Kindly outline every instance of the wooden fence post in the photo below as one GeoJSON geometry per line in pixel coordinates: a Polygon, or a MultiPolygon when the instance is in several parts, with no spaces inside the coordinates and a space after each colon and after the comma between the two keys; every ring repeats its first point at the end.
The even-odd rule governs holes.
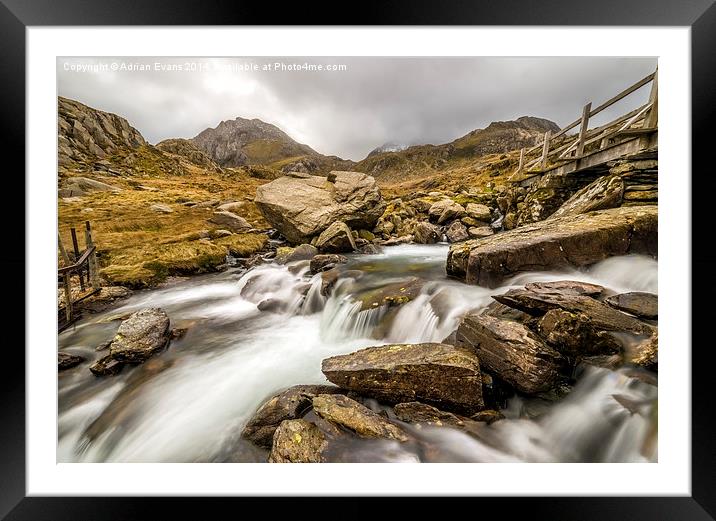
{"type": "Polygon", "coordinates": [[[542,156],[541,163],[541,170],[545,170],[547,163],[547,157],[549,150],[549,146],[551,134],[551,131],[548,130],[545,134],[544,139],[542,156]]]}
{"type": "Polygon", "coordinates": [[[585,137],[588,129],[590,113],[591,109],[591,101],[584,106],[582,116],[580,130],[579,135],[579,139],[575,154],[575,158],[581,158],[584,152],[585,142],[585,137]]]}
{"type": "MultiPolygon", "coordinates": [[[[75,258],[75,263],[79,259],[80,255],[78,242],[77,237],[76,230],[73,226],[70,230],[71,230],[71,234],[74,252],[75,258]]],[[[83,276],[81,271],[79,269],[78,274],[80,282],[80,287],[83,292],[85,288],[83,276]]]]}
{"type": "Polygon", "coordinates": [[[65,266],[69,266],[71,263],[69,257],[65,248],[62,241],[61,236],[58,231],[58,246],[65,266]]]}
{"type": "Polygon", "coordinates": [[[658,124],[658,68],[654,75],[649,101],[652,105],[645,119],[644,124],[644,128],[656,128],[658,124]]]}
{"type": "MultiPolygon", "coordinates": [[[[96,255],[96,250],[90,254],[88,261],[88,277],[89,283],[93,289],[97,290],[100,286],[97,268],[96,255]]],[[[92,237],[90,221],[86,221],[85,237],[86,247],[88,249],[92,248],[94,245],[92,237]]]]}
{"type": "Polygon", "coordinates": [[[72,320],[73,312],[73,308],[71,291],[70,282],[70,272],[63,274],[63,281],[65,300],[66,320],[68,324],[72,320]]]}

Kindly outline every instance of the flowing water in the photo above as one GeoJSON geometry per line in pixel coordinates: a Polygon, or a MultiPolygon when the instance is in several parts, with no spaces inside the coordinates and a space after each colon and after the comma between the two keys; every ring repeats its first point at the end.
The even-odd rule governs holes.
{"type": "MultiPolygon", "coordinates": [[[[600,284],[614,291],[657,291],[657,261],[643,256],[609,258],[585,271],[540,272],[521,274],[494,291],[446,279],[444,268],[448,245],[386,247],[381,255],[353,255],[328,299],[321,294],[321,275],[311,276],[307,260],[284,266],[269,263],[246,271],[240,269],[175,282],[158,289],[139,292],[112,309],[86,318],[59,336],[59,348],[85,357],[87,362],[59,374],[58,427],[58,461],[182,462],[265,461],[266,452],[240,439],[241,429],[260,404],[276,392],[295,384],[327,383],[320,370],[323,358],[385,343],[440,341],[454,330],[462,313],[489,305],[491,296],[532,281],[575,279],[600,284]],[[126,367],[119,376],[95,378],[86,367],[107,352],[95,352],[95,347],[113,337],[122,317],[144,307],[161,307],[170,315],[173,327],[188,329],[166,351],[137,367],[126,367]],[[356,296],[384,285],[415,278],[428,281],[414,300],[398,308],[362,310],[356,296]]],[[[402,444],[380,440],[354,440],[338,443],[328,458],[335,461],[440,461],[444,462],[559,461],[656,461],[655,408],[657,389],[654,376],[625,369],[614,371],[592,367],[580,368],[572,392],[558,402],[513,397],[504,411],[506,418],[491,425],[481,424],[468,433],[446,428],[404,426],[417,440],[402,444]]]]}

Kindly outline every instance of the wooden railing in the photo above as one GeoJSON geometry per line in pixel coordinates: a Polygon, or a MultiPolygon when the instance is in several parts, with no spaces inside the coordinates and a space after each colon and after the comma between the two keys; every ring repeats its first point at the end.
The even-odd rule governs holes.
{"type": "Polygon", "coordinates": [[[85,250],[80,253],[77,237],[77,233],[74,227],[70,229],[73,249],[71,255],[66,249],[58,232],[58,247],[64,266],[58,268],[58,281],[64,292],[64,313],[58,317],[58,327],[61,331],[75,320],[75,304],[100,291],[100,286],[96,256],[96,247],[93,241],[90,222],[86,220],[85,227],[85,250]],[[72,287],[72,277],[79,277],[80,294],[73,298],[72,287]]]}
{"type": "Polygon", "coordinates": [[[588,154],[587,147],[599,141],[598,150],[602,150],[620,139],[651,134],[657,130],[658,124],[658,69],[592,110],[591,102],[585,105],[580,117],[554,134],[548,131],[538,143],[530,148],[521,148],[519,162],[515,175],[522,174],[539,173],[547,170],[548,165],[566,161],[576,161],[588,154]],[[591,118],[649,83],[652,84],[649,101],[640,107],[608,123],[590,130],[589,123],[591,118]],[[567,134],[570,130],[580,127],[577,136],[567,134]]]}

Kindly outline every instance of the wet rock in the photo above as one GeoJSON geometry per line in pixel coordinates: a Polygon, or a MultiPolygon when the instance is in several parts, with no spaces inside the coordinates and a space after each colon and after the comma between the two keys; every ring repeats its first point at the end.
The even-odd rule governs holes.
{"type": "Polygon", "coordinates": [[[590,184],[578,191],[552,214],[549,218],[555,218],[564,216],[581,214],[592,211],[618,207],[621,203],[624,192],[624,183],[621,177],[617,176],[604,176],[599,178],[590,184]]]}
{"type": "Polygon", "coordinates": [[[188,328],[172,328],[170,332],[170,339],[174,340],[177,339],[177,340],[183,338],[186,334],[188,330],[188,328]]]}
{"type": "Polygon", "coordinates": [[[169,340],[169,330],[170,320],[166,313],[161,308],[147,308],[134,313],[120,325],[115,336],[110,345],[110,356],[116,360],[123,362],[140,363],[165,348],[169,340]]]}
{"type": "Polygon", "coordinates": [[[282,421],[300,418],[307,412],[312,405],[313,398],[320,394],[329,394],[341,391],[337,387],[325,385],[298,385],[289,388],[275,395],[261,405],[254,415],[248,422],[241,433],[241,437],[263,447],[270,447],[276,430],[282,421]]]}
{"type": "Polygon", "coordinates": [[[605,288],[599,285],[584,282],[567,280],[558,280],[560,281],[537,282],[527,283],[524,288],[529,291],[547,293],[559,293],[565,295],[580,295],[592,297],[598,297],[604,292],[605,288]]]}
{"type": "Polygon", "coordinates": [[[455,344],[460,347],[474,350],[483,368],[508,383],[521,392],[532,394],[548,390],[556,383],[562,361],[559,354],[523,325],[512,321],[499,319],[485,315],[467,315],[462,320],[455,335],[455,344]]]}
{"type": "Polygon", "coordinates": [[[656,371],[658,368],[658,333],[654,332],[652,336],[636,345],[625,361],[650,370],[656,371]]]}
{"type": "Polygon", "coordinates": [[[323,461],[322,453],[327,443],[324,435],[317,426],[301,419],[283,421],[276,430],[273,439],[271,451],[267,460],[271,463],[319,463],[323,461]]]}
{"type": "Polygon", "coordinates": [[[360,248],[357,250],[357,254],[358,253],[369,255],[380,254],[383,250],[378,246],[374,244],[368,244],[360,248]]]}
{"type": "Polygon", "coordinates": [[[252,228],[251,224],[243,218],[231,212],[225,211],[215,211],[209,221],[209,222],[223,227],[235,233],[251,230],[252,228]]]}
{"type": "Polygon", "coordinates": [[[287,303],[278,299],[270,298],[261,301],[257,304],[257,308],[259,311],[279,313],[285,311],[287,308],[287,303]]]}
{"type": "Polygon", "coordinates": [[[318,254],[318,250],[316,247],[309,244],[302,244],[294,248],[288,247],[282,247],[277,249],[276,262],[282,264],[304,260],[310,260],[318,254]]]}
{"type": "Polygon", "coordinates": [[[434,426],[441,426],[464,427],[466,418],[448,412],[442,411],[432,406],[418,402],[406,402],[395,405],[394,411],[398,419],[407,423],[423,424],[434,426]]]}
{"type": "Polygon", "coordinates": [[[494,301],[482,309],[480,313],[493,317],[502,319],[511,320],[525,324],[527,324],[535,320],[533,316],[529,314],[496,301],[494,301]]]}
{"type": "Polygon", "coordinates": [[[651,326],[631,316],[616,310],[604,303],[582,295],[573,295],[562,293],[536,292],[525,289],[513,289],[503,294],[492,297],[497,301],[535,316],[541,316],[553,309],[561,309],[573,313],[585,315],[596,328],[606,331],[623,332],[650,336],[653,330],[651,326]]]}
{"type": "Polygon", "coordinates": [[[91,365],[90,364],[89,370],[96,376],[100,376],[117,375],[122,369],[125,363],[115,359],[110,355],[101,358],[91,365]]]}
{"type": "Polygon", "coordinates": [[[313,398],[313,411],[324,419],[356,433],[361,437],[393,439],[399,441],[407,441],[407,436],[401,429],[387,420],[383,417],[357,402],[343,395],[335,394],[323,394],[313,398]]]}
{"type": "Polygon", "coordinates": [[[476,227],[473,226],[468,229],[469,238],[477,239],[490,236],[494,234],[493,230],[490,226],[486,226],[476,227]]]}
{"type": "Polygon", "coordinates": [[[415,242],[422,244],[433,244],[439,242],[441,237],[441,228],[428,222],[422,221],[415,226],[414,233],[413,233],[415,242]]]}
{"type": "Polygon", "coordinates": [[[470,238],[467,229],[464,224],[459,221],[455,221],[446,229],[446,234],[448,241],[452,243],[464,241],[470,238]]]}
{"type": "Polygon", "coordinates": [[[575,313],[559,309],[552,309],[541,318],[537,326],[540,336],[559,352],[571,357],[610,354],[618,353],[621,347],[619,342],[607,332],[599,329],[594,325],[587,315],[580,313],[575,313]]]}
{"type": "Polygon", "coordinates": [[[357,294],[354,297],[362,303],[361,310],[373,309],[382,306],[398,306],[411,301],[419,295],[425,283],[425,281],[416,277],[413,277],[407,280],[389,284],[357,294]]]}
{"type": "Polygon", "coordinates": [[[78,365],[85,360],[82,356],[75,355],[68,353],[60,351],[58,354],[58,371],[69,369],[78,365]]]}
{"type": "Polygon", "coordinates": [[[605,302],[615,308],[640,317],[648,319],[656,319],[658,316],[658,296],[654,294],[642,292],[631,292],[627,293],[619,294],[605,298],[605,302]]]}
{"type": "Polygon", "coordinates": [[[414,236],[411,234],[389,239],[382,243],[383,246],[391,246],[403,244],[407,244],[413,242],[414,236]]]}
{"type": "Polygon", "coordinates": [[[302,178],[282,177],[257,188],[255,203],[266,219],[292,243],[309,242],[311,238],[321,233],[334,222],[341,221],[350,227],[358,229],[373,229],[384,210],[385,204],[374,178],[363,173],[355,172],[333,171],[328,177],[308,176],[302,178]]]}
{"type": "Polygon", "coordinates": [[[323,272],[321,274],[322,281],[320,294],[324,296],[328,296],[332,290],[339,278],[341,274],[339,270],[334,268],[323,272]]]}
{"type": "Polygon", "coordinates": [[[489,207],[483,204],[472,203],[468,203],[465,209],[468,216],[478,221],[489,223],[491,220],[491,211],[489,207]]]}
{"type": "Polygon", "coordinates": [[[316,242],[316,246],[320,251],[330,253],[340,253],[351,252],[356,249],[356,245],[350,229],[345,223],[339,221],[333,223],[321,233],[316,242]]]}
{"type": "Polygon", "coordinates": [[[656,206],[635,207],[623,207],[552,219],[518,228],[486,238],[472,240],[452,245],[448,254],[447,269],[448,275],[462,279],[469,283],[495,288],[506,278],[523,271],[546,270],[589,265],[612,256],[633,253],[657,254],[657,228],[658,210],[656,206]]]}
{"type": "MultiPolygon", "coordinates": [[[[78,304],[84,310],[88,310],[92,312],[98,312],[102,311],[117,301],[128,297],[133,293],[130,289],[120,286],[106,286],[101,288],[100,292],[90,296],[78,304]]],[[[61,298],[62,302],[64,302],[64,296],[62,293],[61,298]]]]}
{"type": "Polygon", "coordinates": [[[447,344],[424,343],[420,344],[395,344],[367,348],[350,354],[331,357],[322,361],[322,370],[327,379],[339,386],[388,403],[418,401],[450,411],[472,414],[484,408],[479,359],[473,352],[447,344]]]}
{"type": "Polygon", "coordinates": [[[478,412],[470,417],[473,421],[484,422],[488,424],[488,425],[505,418],[503,414],[496,410],[486,410],[478,412]]]}
{"type": "Polygon", "coordinates": [[[347,263],[348,260],[345,256],[336,254],[318,254],[311,259],[310,267],[310,271],[314,274],[332,269],[339,265],[347,263]]]}

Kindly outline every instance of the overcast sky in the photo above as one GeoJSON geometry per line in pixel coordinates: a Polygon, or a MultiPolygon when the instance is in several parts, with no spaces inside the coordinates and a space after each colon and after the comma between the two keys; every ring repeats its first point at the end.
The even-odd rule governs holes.
{"type": "MultiPolygon", "coordinates": [[[[261,58],[70,58],[58,58],[58,94],[124,117],[152,144],[170,137],[191,138],[206,128],[235,117],[258,118],[279,127],[295,139],[324,154],[359,160],[374,148],[386,142],[443,144],[496,120],[510,120],[525,115],[548,118],[563,126],[578,118],[585,103],[592,100],[594,107],[655,70],[657,58],[353,58],[261,58]],[[276,62],[288,67],[294,64],[341,65],[341,71],[275,70],[276,62]],[[190,70],[166,70],[181,67],[190,70]]],[[[647,86],[603,114],[595,124],[643,104],[649,95],[647,86]]]]}

